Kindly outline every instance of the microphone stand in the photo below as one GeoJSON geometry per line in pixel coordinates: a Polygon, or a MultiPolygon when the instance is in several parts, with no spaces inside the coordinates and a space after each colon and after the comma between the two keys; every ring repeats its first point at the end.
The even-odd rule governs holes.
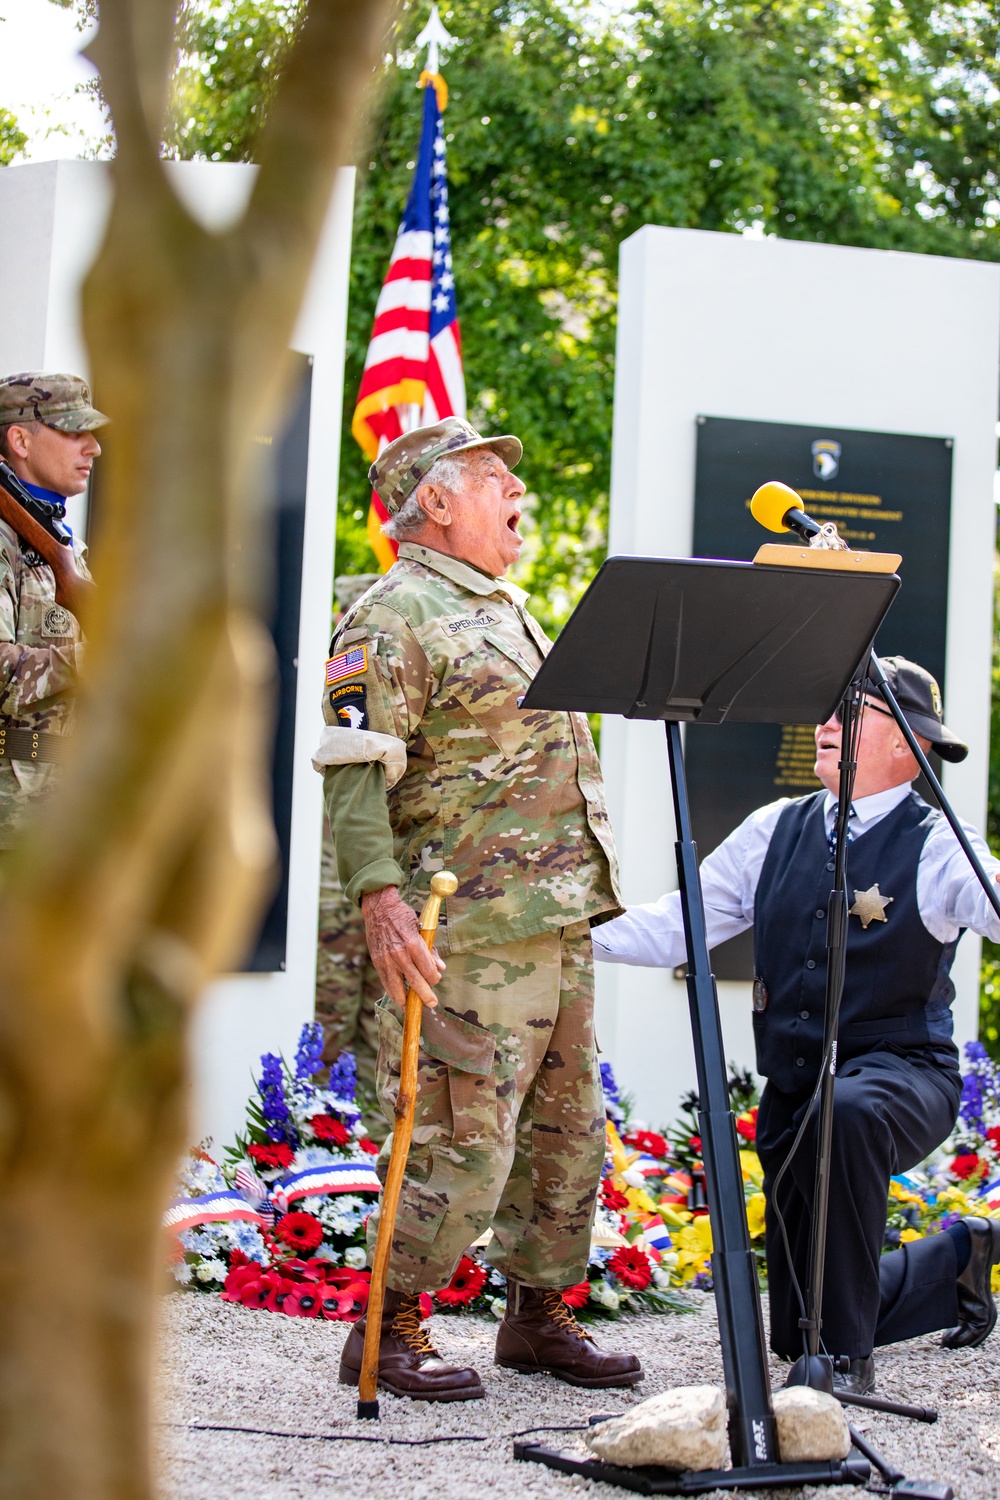
{"type": "Polygon", "coordinates": [[[874,680],[930,787],[941,811],[947,819],[957,840],[997,916],[1000,917],[1000,896],[996,883],[987,875],[977,854],[948,800],[941,784],[891,690],[878,657],[873,652],[870,659],[869,676],[874,680]]]}
{"type": "Polygon", "coordinates": [[[852,756],[855,721],[866,675],[867,658],[863,660],[844,694],[841,707],[841,754],[833,880],[827,907],[827,960],[822,1061],[813,1203],[808,1259],[810,1274],[806,1292],[806,1310],[798,1325],[803,1331],[805,1351],[790,1372],[786,1385],[806,1385],[832,1393],[832,1360],[820,1354],[832,1144],[837,1038],[845,979],[847,930],[846,859],[851,805],[857,762],[852,756]]]}
{"type": "MultiPolygon", "coordinates": [[[[838,1024],[845,980],[847,927],[846,854],[851,799],[857,764],[850,756],[853,727],[866,680],[874,681],[881,693],[993,909],[1000,918],[1000,892],[987,873],[895,697],[876,654],[871,651],[867,665],[857,671],[842,700],[841,758],[834,875],[827,913],[827,944],[828,952],[823,1052],[813,1209],[809,1249],[810,1278],[806,1293],[806,1316],[800,1320],[806,1351],[793,1366],[785,1385],[803,1385],[833,1393],[833,1358],[821,1352],[822,1302],[825,1272],[838,1024]]],[[[926,1422],[937,1420],[935,1410],[874,1396],[857,1396],[836,1392],[840,1402],[926,1422]]]]}

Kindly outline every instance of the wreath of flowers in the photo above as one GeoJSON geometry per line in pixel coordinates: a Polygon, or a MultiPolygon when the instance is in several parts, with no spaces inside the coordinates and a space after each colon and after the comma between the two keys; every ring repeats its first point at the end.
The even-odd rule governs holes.
{"type": "MultiPolygon", "coordinates": [[[[357,1106],[355,1060],[344,1052],[320,1083],[322,1035],[317,1024],[304,1026],[293,1066],[277,1054],[265,1054],[243,1132],[219,1163],[203,1145],[190,1152],[180,1170],[179,1195],[166,1216],[175,1233],[171,1269],[179,1286],[221,1294],[229,1302],[292,1316],[354,1321],[366,1310],[369,1283],[365,1228],[379,1191],[372,1158],[378,1150],[364,1133],[357,1106]]],[[[601,1064],[607,1119],[607,1147],[586,1278],[563,1292],[563,1301],[585,1321],[633,1312],[685,1311],[693,1305],[686,1292],[711,1290],[712,1239],[695,1095],[687,1096],[675,1125],[662,1133],[633,1118],[608,1062],[601,1064]]],[[[966,1213],[1000,1218],[1000,1070],[978,1042],[967,1045],[960,1118],[950,1140],[921,1167],[891,1179],[885,1249],[946,1229],[966,1213]]],[[[463,1255],[448,1285],[421,1298],[422,1311],[502,1317],[506,1307],[506,1282],[484,1253],[486,1238],[463,1255]]],[[[734,1069],[728,1082],[738,1141],[751,1243],[765,1282],[763,1172],[755,1149],[757,1098],[752,1076],[734,1069]]]]}

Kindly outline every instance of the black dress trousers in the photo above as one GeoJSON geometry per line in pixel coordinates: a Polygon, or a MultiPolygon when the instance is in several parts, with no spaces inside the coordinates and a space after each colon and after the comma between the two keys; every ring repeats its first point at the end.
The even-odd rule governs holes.
{"type": "MultiPolygon", "coordinates": [[[[928,1047],[903,1053],[880,1049],[849,1060],[836,1078],[827,1245],[821,1338],[830,1355],[864,1358],[878,1345],[953,1326],[957,1321],[956,1262],[953,1240],[946,1234],[932,1236],[882,1257],[889,1178],[918,1164],[948,1136],[957,1115],[962,1083],[956,1066],[943,1065],[941,1054],[928,1047]]],[[[765,1240],[769,1278],[771,1346],[777,1355],[795,1359],[804,1351],[800,1314],[775,1208],[783,1214],[794,1271],[804,1295],[809,1276],[808,1256],[816,1153],[816,1111],[774,1201],[774,1182],[803,1118],[809,1096],[784,1094],[768,1083],[759,1106],[756,1147],[764,1170],[764,1189],[767,1199],[765,1240]]]]}

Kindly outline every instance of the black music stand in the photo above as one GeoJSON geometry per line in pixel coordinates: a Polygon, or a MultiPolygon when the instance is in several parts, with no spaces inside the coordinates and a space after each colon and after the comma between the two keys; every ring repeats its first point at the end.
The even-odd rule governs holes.
{"type": "Polygon", "coordinates": [[[710,967],[696,846],[692,837],[680,732],[682,722],[823,723],[847,692],[900,585],[896,574],[852,572],[832,567],[765,566],[729,561],[611,558],[600,569],[525,696],[524,707],[598,712],[665,721],[677,833],[677,861],[688,958],[687,982],[700,1100],[700,1123],[714,1245],[712,1262],[727,1398],[732,1469],[679,1474],[574,1459],[526,1442],[515,1446],[515,1456],[647,1493],[701,1493],[709,1490],[829,1483],[866,1483],[869,1463],[855,1447],[844,1461],[783,1464],[778,1457],[756,1266],[749,1240],[736,1132],[730,1106],[716,983],[710,967]]]}

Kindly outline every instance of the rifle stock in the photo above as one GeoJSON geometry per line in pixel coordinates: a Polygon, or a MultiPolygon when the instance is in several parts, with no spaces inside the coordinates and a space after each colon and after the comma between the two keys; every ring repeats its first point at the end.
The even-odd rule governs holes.
{"type": "Polygon", "coordinates": [[[56,601],[79,618],[95,586],[78,569],[72,546],[60,543],[7,491],[0,478],[0,517],[9,524],[23,541],[36,550],[53,571],[56,584],[56,601]]]}

